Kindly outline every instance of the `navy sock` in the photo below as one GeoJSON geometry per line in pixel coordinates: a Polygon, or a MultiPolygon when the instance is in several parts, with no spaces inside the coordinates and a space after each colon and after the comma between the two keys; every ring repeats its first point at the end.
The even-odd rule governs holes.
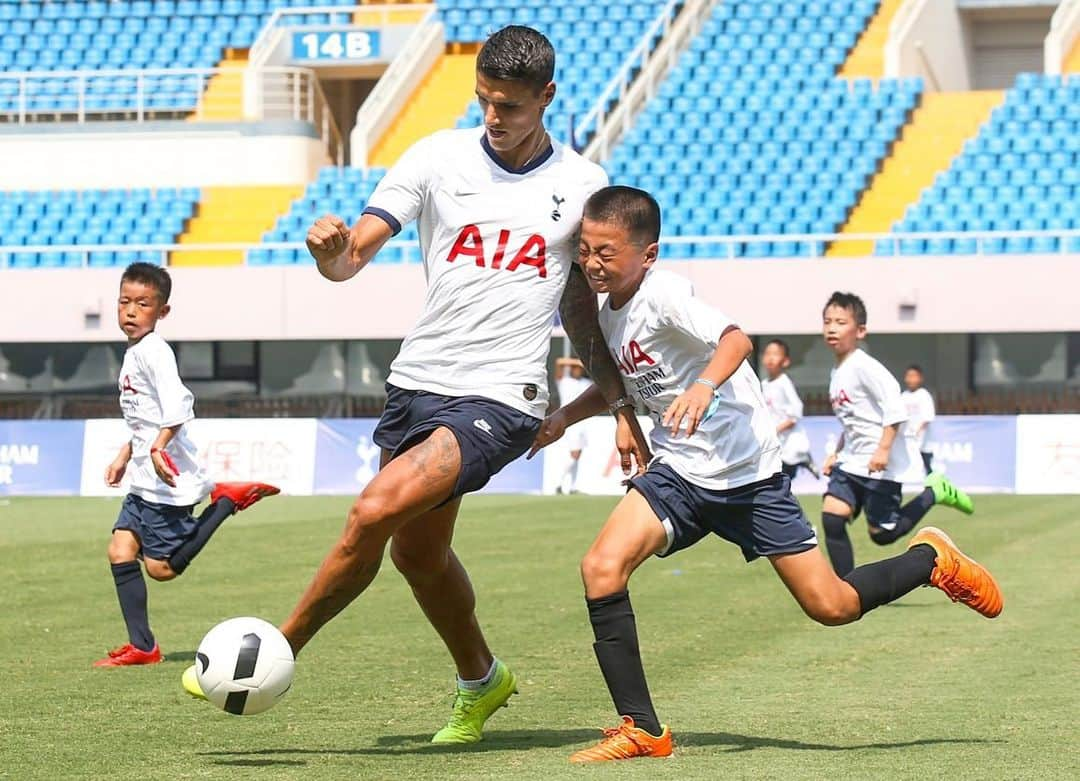
{"type": "Polygon", "coordinates": [[[861,566],[843,577],[855,590],[859,597],[862,615],[879,606],[894,601],[919,586],[928,584],[936,561],[936,552],[932,546],[925,544],[918,544],[898,556],[861,566]]]}
{"type": "Polygon", "coordinates": [[[660,734],[661,728],[651,700],[641,660],[635,618],[627,590],[604,597],[586,600],[595,638],[594,651],[618,715],[632,717],[636,726],[655,736],[660,734]]]}
{"type": "Polygon", "coordinates": [[[823,512],[822,517],[825,534],[825,543],[828,554],[835,571],[840,577],[844,577],[854,569],[854,557],[853,548],[847,530],[847,518],[836,514],[823,512]]]}
{"type": "Polygon", "coordinates": [[[177,548],[169,559],[169,565],[177,575],[182,574],[194,558],[205,546],[226,518],[233,514],[235,507],[234,503],[228,498],[222,498],[208,506],[200,516],[195,533],[177,548]]]}
{"type": "Polygon", "coordinates": [[[149,625],[147,606],[147,588],[140,564],[136,561],[112,564],[111,568],[123,617],[127,627],[130,643],[141,650],[148,651],[153,649],[156,642],[149,625]]]}
{"type": "Polygon", "coordinates": [[[875,543],[883,545],[892,543],[909,533],[936,503],[932,489],[926,488],[922,492],[902,507],[898,511],[893,513],[889,529],[876,531],[871,534],[871,538],[875,543]]]}

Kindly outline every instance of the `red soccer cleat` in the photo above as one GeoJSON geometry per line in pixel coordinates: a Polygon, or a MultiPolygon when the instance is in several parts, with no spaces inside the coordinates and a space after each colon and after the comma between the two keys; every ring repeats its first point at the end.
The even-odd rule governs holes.
{"type": "Polygon", "coordinates": [[[262,498],[280,493],[280,489],[268,484],[257,482],[228,482],[215,484],[211,494],[211,501],[215,502],[224,497],[229,499],[234,503],[236,512],[246,509],[262,498]]]}
{"type": "Polygon", "coordinates": [[[109,652],[108,656],[95,662],[93,667],[112,667],[156,664],[163,661],[163,657],[157,644],[149,651],[144,651],[128,643],[109,652]]]}

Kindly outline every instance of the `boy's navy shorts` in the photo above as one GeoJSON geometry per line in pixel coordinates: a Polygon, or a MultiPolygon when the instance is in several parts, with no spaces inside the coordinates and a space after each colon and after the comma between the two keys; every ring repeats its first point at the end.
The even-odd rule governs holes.
{"type": "Polygon", "coordinates": [[[690,483],[665,464],[659,463],[631,480],[631,486],[642,494],[665,527],[669,544],[657,555],[663,557],[690,546],[712,533],[739,546],[747,562],[759,557],[802,552],[817,547],[816,533],[790,490],[790,478],[780,472],[762,481],[727,490],[710,490],[690,483]]]}
{"type": "Polygon", "coordinates": [[[113,530],[123,529],[134,532],[140,540],[142,557],[159,560],[168,560],[180,545],[195,532],[198,522],[192,514],[193,506],[178,506],[154,503],[129,493],[125,498],[113,530]]]}
{"type": "Polygon", "coordinates": [[[450,397],[421,390],[407,390],[388,384],[386,406],[373,435],[374,442],[395,457],[439,427],[446,427],[455,434],[461,453],[461,470],[451,496],[446,501],[480,489],[505,466],[527,452],[540,428],[542,421],[497,401],[479,396],[450,397]]]}
{"type": "Polygon", "coordinates": [[[892,480],[877,479],[853,475],[843,471],[841,467],[835,467],[831,473],[825,495],[834,497],[848,504],[852,509],[851,521],[855,519],[861,511],[865,511],[869,525],[876,526],[892,523],[900,508],[902,496],[902,487],[900,483],[892,480]]]}

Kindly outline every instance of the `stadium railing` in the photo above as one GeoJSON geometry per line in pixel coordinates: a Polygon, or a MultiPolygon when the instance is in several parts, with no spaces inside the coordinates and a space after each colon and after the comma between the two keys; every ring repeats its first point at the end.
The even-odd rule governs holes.
{"type": "MultiPolygon", "coordinates": [[[[87,123],[95,120],[125,118],[139,123],[200,113],[207,83],[216,75],[226,73],[235,78],[236,70],[183,68],[179,69],[142,69],[0,72],[0,95],[10,93],[0,104],[0,122],[39,126],[42,120],[62,120],[87,123]],[[13,83],[17,86],[14,92],[4,87],[13,83]]],[[[245,120],[296,120],[310,123],[316,128],[332,160],[339,165],[344,165],[345,144],[316,73],[307,67],[269,66],[260,68],[245,68],[239,82],[245,120]]]]}
{"type": "MultiPolygon", "coordinates": [[[[963,256],[982,256],[1010,254],[1034,254],[1030,251],[1010,253],[998,248],[997,242],[1019,239],[1047,238],[1056,241],[1055,249],[1037,254],[1080,254],[1080,230],[1014,231],[834,234],[813,234],[661,237],[661,245],[671,259],[732,259],[743,256],[744,249],[753,245],[767,245],[771,249],[781,244],[795,250],[758,256],[773,258],[821,258],[831,243],[851,241],[873,241],[880,248],[884,245],[892,253],[874,253],[909,256],[947,254],[963,256]],[[960,253],[949,252],[937,253],[926,250],[915,252],[906,251],[904,241],[969,240],[974,242],[973,251],[960,253]],[[676,247],[692,250],[694,254],[682,254],[676,247]]],[[[304,242],[285,242],[235,243],[57,245],[11,246],[0,245],[0,268],[11,265],[11,261],[18,255],[77,254],[82,256],[82,266],[89,266],[92,253],[133,253],[141,259],[167,264],[168,253],[225,250],[248,252],[254,250],[305,250],[304,242]]],[[[401,249],[415,246],[414,241],[387,241],[386,249],[401,249]]]]}

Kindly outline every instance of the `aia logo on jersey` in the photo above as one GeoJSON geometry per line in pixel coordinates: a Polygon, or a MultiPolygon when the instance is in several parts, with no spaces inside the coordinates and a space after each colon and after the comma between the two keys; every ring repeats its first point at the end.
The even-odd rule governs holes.
{"type": "Polygon", "coordinates": [[[120,388],[122,393],[127,394],[136,394],[139,392],[132,386],[129,375],[124,375],[121,381],[120,388]]]}
{"type": "Polygon", "coordinates": [[[846,404],[851,404],[852,402],[850,398],[842,388],[836,396],[830,399],[831,404],[834,409],[842,406],[846,404]]]}
{"type": "Polygon", "coordinates": [[[632,340],[626,345],[622,346],[620,353],[612,353],[615,361],[619,367],[624,373],[629,375],[635,373],[639,365],[645,364],[649,366],[655,366],[656,362],[640,346],[636,340],[632,340]]]}
{"type": "MultiPolygon", "coordinates": [[[[485,251],[484,240],[477,225],[469,224],[462,229],[447,258],[447,262],[454,263],[460,256],[471,257],[478,267],[497,269],[504,268],[503,263],[507,253],[511,232],[505,229],[500,230],[497,238],[495,250],[489,261],[485,251]]],[[[546,278],[546,242],[540,234],[531,234],[504,267],[506,271],[516,271],[521,264],[535,267],[540,278],[546,278]]]]}

